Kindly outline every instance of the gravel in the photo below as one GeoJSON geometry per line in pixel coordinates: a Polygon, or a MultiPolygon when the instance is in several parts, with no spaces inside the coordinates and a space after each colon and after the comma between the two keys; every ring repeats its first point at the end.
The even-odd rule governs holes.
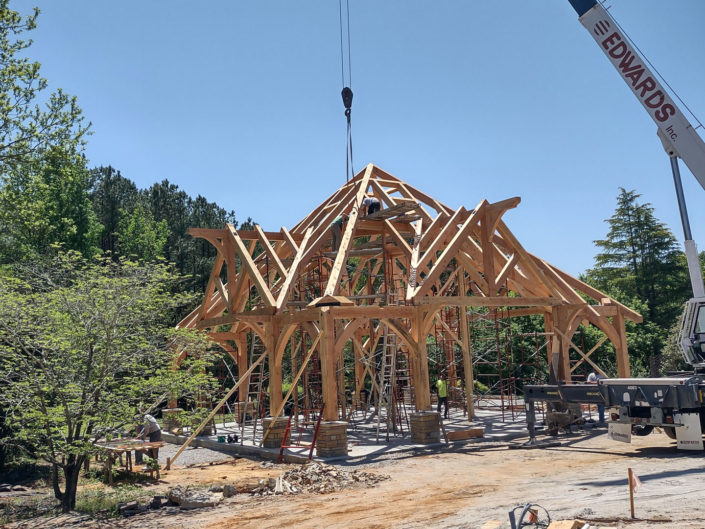
{"type": "MultiPolygon", "coordinates": [[[[180,466],[201,465],[216,461],[220,461],[230,459],[235,459],[232,455],[209,449],[189,446],[179,456],[175,464],[180,466]]],[[[169,457],[172,459],[181,446],[167,443],[163,447],[159,449],[159,462],[162,466],[166,465],[166,458],[169,457]]]]}

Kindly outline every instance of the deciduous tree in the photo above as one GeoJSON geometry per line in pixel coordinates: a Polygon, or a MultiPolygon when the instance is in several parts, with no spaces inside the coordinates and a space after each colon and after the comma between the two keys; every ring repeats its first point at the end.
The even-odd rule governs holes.
{"type": "Polygon", "coordinates": [[[197,336],[188,336],[190,352],[184,364],[194,363],[189,377],[172,368],[174,356],[184,345],[184,335],[172,336],[169,323],[173,318],[172,314],[187,298],[171,293],[170,285],[178,279],[162,264],[137,264],[126,261],[87,261],[75,253],[63,254],[39,268],[25,269],[22,278],[7,276],[0,280],[0,403],[6,413],[6,422],[13,435],[1,441],[21,446],[33,457],[46,459],[52,466],[54,492],[64,511],[74,508],[79,472],[85,459],[96,451],[96,442],[102,437],[133,429],[140,410],[169,396],[169,392],[182,396],[207,394],[212,388],[206,369],[205,341],[197,336]],[[65,488],[60,489],[59,472],[63,473],[65,488]]]}

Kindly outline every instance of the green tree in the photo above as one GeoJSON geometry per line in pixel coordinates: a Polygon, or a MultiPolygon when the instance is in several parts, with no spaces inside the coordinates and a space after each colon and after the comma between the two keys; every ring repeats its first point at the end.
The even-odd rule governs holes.
{"type": "Polygon", "coordinates": [[[108,252],[117,258],[119,254],[117,242],[117,234],[119,225],[123,212],[132,212],[139,199],[139,192],[136,185],[130,179],[123,177],[119,171],[110,166],[96,168],[91,171],[92,181],[91,197],[96,215],[103,228],[101,235],[100,246],[103,251],[108,252]]]}
{"type": "Polygon", "coordinates": [[[98,241],[102,227],[98,222],[89,198],[90,176],[82,156],[57,148],[51,148],[38,157],[16,164],[0,177],[0,263],[11,263],[33,258],[48,253],[53,245],[60,244],[65,250],[76,250],[87,256],[94,255],[98,250],[98,241]]]}
{"type": "Polygon", "coordinates": [[[665,343],[668,331],[681,312],[683,304],[691,295],[685,259],[673,234],[665,224],[656,219],[652,206],[648,203],[640,204],[638,193],[620,188],[614,215],[606,221],[610,226],[606,238],[594,242],[602,251],[595,256],[595,267],[586,272],[584,280],[629,306],[638,307],[644,317],[644,323],[633,329],[628,329],[630,354],[636,367],[635,372],[641,374],[651,365],[652,374],[656,374],[657,360],[665,343]]]}
{"type": "Polygon", "coordinates": [[[190,352],[199,347],[203,353],[189,355],[185,364],[191,363],[189,377],[172,368],[174,357],[183,345],[184,335],[171,336],[174,311],[188,298],[172,294],[172,284],[179,279],[162,264],[137,265],[128,261],[89,261],[74,253],[59,255],[51,261],[31,269],[24,269],[20,277],[6,276],[0,279],[0,403],[6,413],[6,423],[13,433],[1,441],[20,447],[36,458],[43,458],[52,465],[54,493],[64,512],[74,508],[79,472],[85,459],[98,450],[95,444],[101,437],[132,429],[141,410],[166,398],[170,392],[179,395],[209,394],[213,383],[207,375],[205,340],[197,336],[189,338],[190,352]],[[64,490],[60,489],[59,472],[64,478],[64,490]]]}
{"type": "Polygon", "coordinates": [[[61,89],[47,95],[48,81],[40,76],[40,63],[29,60],[26,50],[32,45],[32,40],[23,37],[23,33],[33,30],[36,26],[39,11],[36,7],[32,14],[25,17],[9,8],[9,0],[0,0],[0,175],[18,164],[23,164],[29,159],[51,147],[60,145],[69,150],[78,150],[84,137],[88,131],[89,125],[85,125],[75,98],[64,93],[61,89]]]}
{"type": "Polygon", "coordinates": [[[129,213],[123,212],[123,217],[119,225],[117,236],[118,244],[121,255],[147,261],[152,261],[164,257],[164,249],[170,232],[165,219],[159,222],[155,221],[148,209],[139,204],[129,213]]]}

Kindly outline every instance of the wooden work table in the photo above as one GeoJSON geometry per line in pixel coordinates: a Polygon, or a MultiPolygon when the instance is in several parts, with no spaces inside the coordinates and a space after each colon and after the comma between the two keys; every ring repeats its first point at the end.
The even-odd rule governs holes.
{"type": "MultiPolygon", "coordinates": [[[[151,449],[163,447],[165,443],[163,441],[149,442],[138,439],[123,440],[100,442],[95,445],[105,450],[106,456],[104,466],[104,470],[107,476],[108,484],[112,484],[113,481],[111,472],[114,461],[125,455],[125,468],[128,472],[133,470],[132,459],[132,452],[146,452],[151,449]]],[[[160,472],[158,467],[155,472],[158,480],[160,477],[160,472]]],[[[154,470],[150,469],[150,477],[154,477],[154,470]]]]}

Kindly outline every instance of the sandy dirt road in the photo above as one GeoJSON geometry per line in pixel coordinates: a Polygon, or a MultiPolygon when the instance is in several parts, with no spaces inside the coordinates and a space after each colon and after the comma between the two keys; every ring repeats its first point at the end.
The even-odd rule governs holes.
{"type": "MultiPolygon", "coordinates": [[[[553,519],[581,518],[590,521],[593,527],[692,529],[705,527],[705,464],[702,453],[676,451],[674,443],[662,433],[635,439],[631,445],[611,442],[604,434],[561,438],[564,446],[537,450],[520,450],[484,443],[457,446],[425,455],[405,456],[364,466],[364,471],[388,474],[392,478],[372,488],[351,489],[334,493],[254,497],[243,493],[215,508],[166,516],[155,512],[121,520],[112,526],[151,529],[181,529],[358,528],[372,529],[393,528],[448,528],[503,529],[509,527],[507,512],[515,506],[527,502],[537,503],[547,509],[553,519]],[[635,497],[637,521],[630,521],[627,471],[631,466],[643,484],[635,497]]],[[[166,484],[199,478],[203,481],[240,482],[278,474],[279,469],[258,469],[258,464],[242,460],[238,464],[217,465],[204,470],[192,469],[174,471],[165,478],[166,484]]]]}

